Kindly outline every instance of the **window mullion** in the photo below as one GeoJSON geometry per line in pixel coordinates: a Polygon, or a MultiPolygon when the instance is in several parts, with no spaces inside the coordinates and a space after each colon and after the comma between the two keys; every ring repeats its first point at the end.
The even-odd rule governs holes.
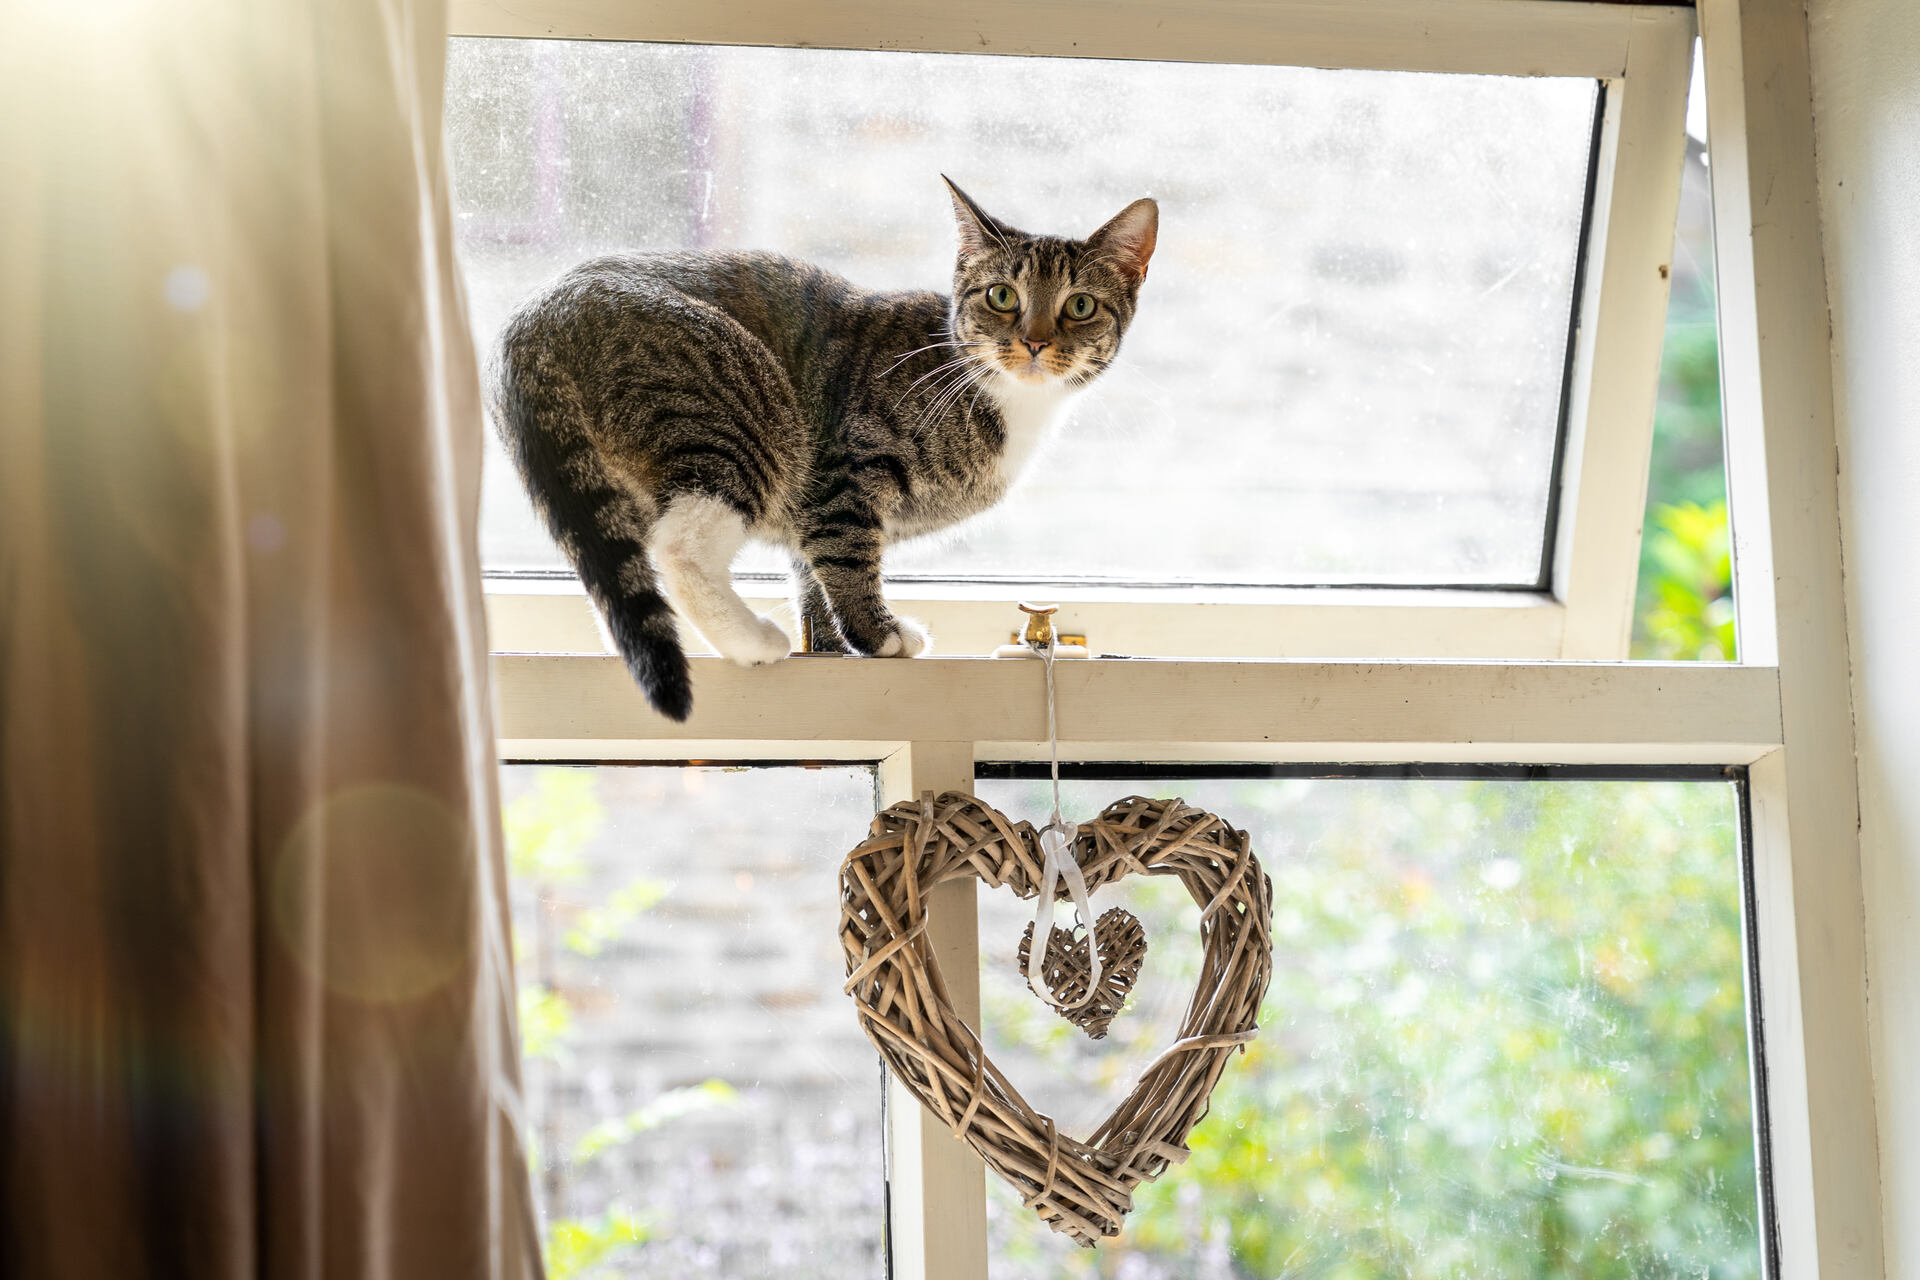
{"type": "Polygon", "coordinates": [[[1845,618],[1829,322],[1821,248],[1806,15],[1800,0],[1703,0],[1700,11],[1706,89],[1739,652],[1743,663],[1777,662],[1783,747],[1751,768],[1753,869],[1762,1021],[1759,1040],[1767,1072],[1776,1276],[1833,1278],[1882,1275],[1882,1196],[1868,1007],[1857,777],[1845,618]]]}
{"type": "Polygon", "coordinates": [[[1628,75],[1608,84],[1598,155],[1585,274],[1571,370],[1559,513],[1550,579],[1567,610],[1560,657],[1589,660],[1625,659],[1631,628],[1684,149],[1693,26],[1687,11],[1669,10],[1634,25],[1628,75]]]}
{"type": "MultiPolygon", "coordinates": [[[[981,1159],[891,1076],[887,1084],[889,1210],[888,1245],[892,1280],[987,1280],[985,1168],[981,1159]]],[[[927,894],[928,933],[954,1010],[978,1033],[981,1024],[976,882],[971,879],[939,885],[927,894]]],[[[974,744],[968,741],[912,742],[882,761],[878,773],[879,803],[884,806],[915,799],[924,792],[974,791],[974,744]]]]}

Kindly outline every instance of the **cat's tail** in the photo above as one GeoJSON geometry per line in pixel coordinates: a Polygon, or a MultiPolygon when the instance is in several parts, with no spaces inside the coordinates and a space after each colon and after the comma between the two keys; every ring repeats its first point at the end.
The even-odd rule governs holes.
{"type": "Polygon", "coordinates": [[[689,669],[669,603],[661,591],[645,545],[653,513],[614,473],[589,435],[586,410],[575,382],[532,342],[511,329],[504,342],[491,397],[497,428],[548,528],[573,563],[587,591],[600,610],[630,672],[654,708],[671,719],[684,722],[692,709],[689,669]]]}

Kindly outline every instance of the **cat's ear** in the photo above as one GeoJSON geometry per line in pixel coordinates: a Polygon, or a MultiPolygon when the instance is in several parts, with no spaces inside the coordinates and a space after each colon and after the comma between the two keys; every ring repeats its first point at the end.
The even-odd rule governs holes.
{"type": "Polygon", "coordinates": [[[951,180],[942,174],[952,200],[959,236],[962,256],[974,254],[993,247],[1003,247],[1013,233],[1011,228],[990,216],[951,180]]]}
{"type": "Polygon", "coordinates": [[[1133,202],[1087,238],[1087,244],[1096,251],[1103,252],[1135,285],[1145,278],[1157,236],[1157,204],[1152,198],[1143,198],[1133,202]]]}

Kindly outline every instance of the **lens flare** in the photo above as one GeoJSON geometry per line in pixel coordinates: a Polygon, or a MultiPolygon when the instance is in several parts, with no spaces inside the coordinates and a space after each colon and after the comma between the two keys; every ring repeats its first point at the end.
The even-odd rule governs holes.
{"type": "Polygon", "coordinates": [[[471,829],[450,807],[420,788],[396,784],[371,784],[343,789],[318,804],[298,823],[281,847],[272,875],[271,904],[277,937],[294,960],[335,994],[366,1003],[393,1004],[424,997],[447,981],[465,963],[475,930],[469,926],[475,910],[471,829]]]}

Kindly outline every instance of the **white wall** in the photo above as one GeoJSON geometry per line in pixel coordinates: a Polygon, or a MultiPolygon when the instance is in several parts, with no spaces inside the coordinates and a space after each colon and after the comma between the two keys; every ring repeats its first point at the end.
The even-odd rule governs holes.
{"type": "Polygon", "coordinates": [[[1920,896],[1920,5],[1913,0],[1809,0],[1809,20],[1823,240],[1829,291],[1847,602],[1860,787],[1861,851],[1868,948],[1869,1013],[1876,1083],[1888,1277],[1920,1278],[1920,896]]]}

